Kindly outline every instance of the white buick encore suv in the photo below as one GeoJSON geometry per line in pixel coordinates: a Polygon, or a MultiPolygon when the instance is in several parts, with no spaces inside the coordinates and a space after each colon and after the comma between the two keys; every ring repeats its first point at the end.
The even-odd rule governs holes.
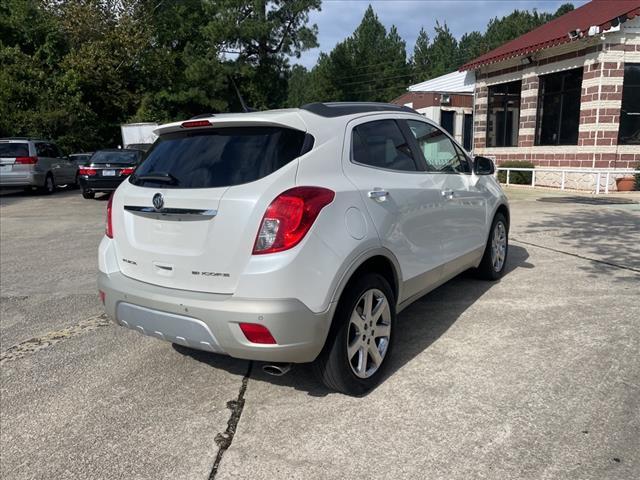
{"type": "Polygon", "coordinates": [[[507,200],[494,176],[493,162],[483,157],[470,158],[444,130],[407,107],[373,103],[316,103],[293,109],[218,115],[163,125],[156,132],[159,137],[136,172],[115,191],[108,203],[106,234],[99,247],[99,291],[108,316],[122,326],[187,347],[266,362],[265,371],[284,373],[291,363],[314,362],[314,368],[328,388],[353,395],[362,395],[379,383],[395,344],[396,315],[416,299],[463,271],[474,267],[482,278],[497,280],[504,273],[508,244],[509,212],[507,200]]]}

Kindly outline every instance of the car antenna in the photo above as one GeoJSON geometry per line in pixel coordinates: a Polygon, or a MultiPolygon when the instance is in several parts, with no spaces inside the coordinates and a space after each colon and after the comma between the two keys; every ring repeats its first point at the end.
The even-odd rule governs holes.
{"type": "Polygon", "coordinates": [[[251,112],[256,111],[256,110],[247,106],[235,82],[232,76],[230,75],[229,74],[229,79],[231,82],[234,88],[241,105],[244,113],[251,112]]]}

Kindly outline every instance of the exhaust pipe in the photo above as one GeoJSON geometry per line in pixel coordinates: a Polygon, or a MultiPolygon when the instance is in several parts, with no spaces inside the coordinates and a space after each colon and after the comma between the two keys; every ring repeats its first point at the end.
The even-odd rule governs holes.
{"type": "Polygon", "coordinates": [[[292,363],[276,363],[274,364],[269,364],[263,365],[262,370],[266,373],[270,375],[277,376],[282,376],[289,372],[292,367],[292,363]]]}

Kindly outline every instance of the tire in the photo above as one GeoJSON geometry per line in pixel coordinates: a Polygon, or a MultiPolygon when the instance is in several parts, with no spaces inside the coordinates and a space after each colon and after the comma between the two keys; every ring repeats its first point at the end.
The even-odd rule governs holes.
{"type": "Polygon", "coordinates": [[[497,213],[494,218],[491,228],[490,233],[482,260],[477,270],[477,275],[482,279],[493,281],[500,279],[504,275],[508,254],[508,225],[505,216],[501,213],[497,213]]]}
{"type": "Polygon", "coordinates": [[[40,190],[42,194],[46,195],[50,195],[54,193],[56,188],[54,178],[52,174],[48,173],[45,178],[44,185],[42,186],[40,190]]]}
{"type": "Polygon", "coordinates": [[[392,353],[394,340],[393,330],[396,319],[395,300],[391,287],[383,276],[373,273],[368,273],[356,279],[343,293],[333,319],[332,327],[322,352],[312,365],[319,379],[330,389],[352,396],[361,396],[372,390],[382,379],[392,353]],[[378,320],[374,322],[370,315],[365,314],[368,302],[369,297],[372,306],[368,310],[375,313],[377,304],[381,310],[378,320]],[[376,362],[372,353],[378,351],[376,362]]]}
{"type": "Polygon", "coordinates": [[[82,195],[84,199],[94,199],[95,197],[95,192],[84,190],[82,190],[82,195]]]}

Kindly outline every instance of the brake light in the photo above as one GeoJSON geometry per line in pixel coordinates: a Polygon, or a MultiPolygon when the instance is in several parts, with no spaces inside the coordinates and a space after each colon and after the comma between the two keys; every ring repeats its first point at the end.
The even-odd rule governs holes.
{"type": "Polygon", "coordinates": [[[249,323],[239,323],[240,327],[245,336],[249,341],[253,343],[264,344],[276,344],[276,342],[269,330],[264,326],[259,324],[249,323]]]}
{"type": "Polygon", "coordinates": [[[97,170],[93,168],[81,167],[80,167],[78,171],[79,174],[81,175],[90,176],[94,176],[97,174],[97,170]]]}
{"type": "Polygon", "coordinates": [[[120,170],[120,174],[121,176],[126,175],[130,175],[134,173],[135,169],[136,168],[130,167],[126,168],[124,168],[120,170]]]}
{"type": "Polygon", "coordinates": [[[183,128],[207,127],[212,125],[210,121],[206,120],[196,120],[192,121],[187,121],[182,123],[181,126],[183,128]]]}
{"type": "Polygon", "coordinates": [[[112,212],[113,194],[109,198],[107,206],[106,222],[106,226],[105,233],[108,238],[113,238],[112,212]]]}
{"type": "Polygon", "coordinates": [[[334,200],[335,194],[332,190],[319,187],[296,187],[282,193],[272,201],[265,213],[254,245],[253,254],[263,254],[279,252],[292,248],[302,240],[310,229],[322,209],[334,200]]]}
{"type": "Polygon", "coordinates": [[[16,157],[15,162],[15,164],[36,164],[38,160],[37,156],[25,156],[23,157],[16,157]]]}

